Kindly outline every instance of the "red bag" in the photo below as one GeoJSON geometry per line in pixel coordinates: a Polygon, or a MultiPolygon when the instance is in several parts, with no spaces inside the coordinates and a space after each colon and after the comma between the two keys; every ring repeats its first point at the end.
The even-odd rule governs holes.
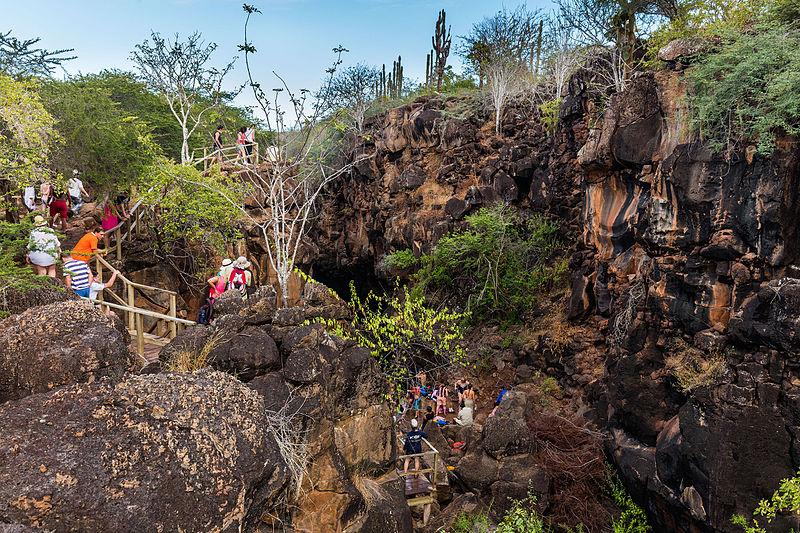
{"type": "Polygon", "coordinates": [[[455,442],[453,445],[453,450],[460,450],[464,448],[466,446],[466,442],[464,441],[458,441],[460,442],[455,442]]]}

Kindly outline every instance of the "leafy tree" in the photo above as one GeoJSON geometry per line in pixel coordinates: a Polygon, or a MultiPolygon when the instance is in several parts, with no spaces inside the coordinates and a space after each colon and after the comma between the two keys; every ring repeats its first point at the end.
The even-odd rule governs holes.
{"type": "Polygon", "coordinates": [[[74,168],[79,168],[90,182],[102,188],[109,188],[124,183],[129,184],[134,181],[152,159],[150,152],[146,148],[144,138],[148,133],[149,127],[136,116],[126,113],[114,99],[105,79],[94,76],[81,76],[63,81],[50,80],[43,83],[39,91],[45,105],[56,121],[56,127],[64,142],[52,151],[52,166],[67,175],[74,168]]]}
{"type": "Polygon", "coordinates": [[[180,41],[180,37],[176,34],[174,41],[165,40],[159,33],[153,32],[150,39],[138,45],[130,58],[136,65],[142,78],[148,85],[165,99],[172,113],[179,124],[182,135],[181,160],[184,164],[190,162],[192,158],[189,148],[189,140],[200,124],[204,115],[221,103],[229,100],[235,95],[222,91],[222,83],[225,77],[233,68],[235,59],[220,69],[209,65],[213,53],[218,46],[214,43],[205,44],[200,33],[192,33],[185,42],[180,41]]]}
{"type": "Polygon", "coordinates": [[[381,74],[376,67],[360,63],[339,71],[333,76],[326,80],[322,88],[316,95],[319,100],[326,103],[330,111],[345,113],[353,130],[360,135],[362,131],[363,123],[366,111],[377,96],[375,92],[375,88],[381,74]]]}
{"type": "Polygon", "coordinates": [[[50,76],[55,68],[70,60],[75,59],[75,56],[63,56],[73,51],[72,49],[63,49],[50,51],[36,47],[41,38],[19,39],[11,35],[11,31],[0,33],[0,73],[19,80],[25,78],[50,76]]]}
{"type": "Polygon", "coordinates": [[[466,354],[463,344],[463,331],[460,325],[466,318],[466,314],[450,312],[447,308],[436,309],[426,304],[421,297],[412,295],[407,287],[395,291],[395,296],[379,296],[371,291],[362,301],[355,289],[355,284],[351,282],[351,298],[348,304],[353,312],[351,323],[321,320],[336,335],[353,340],[370,349],[390,383],[394,394],[399,395],[408,381],[420,368],[430,372],[444,369],[464,362],[466,354]]]}
{"type": "Polygon", "coordinates": [[[32,184],[50,172],[47,168],[49,151],[59,138],[54,128],[54,119],[45,108],[35,90],[35,84],[27,81],[16,81],[7,76],[0,75],[0,166],[2,177],[9,180],[14,188],[32,184]]]}

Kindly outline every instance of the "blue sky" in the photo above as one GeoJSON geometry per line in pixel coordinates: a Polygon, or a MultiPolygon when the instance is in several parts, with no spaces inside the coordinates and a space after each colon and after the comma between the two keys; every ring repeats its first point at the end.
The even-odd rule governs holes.
{"type": "MultiPolygon", "coordinates": [[[[258,50],[254,63],[255,73],[265,87],[277,86],[272,70],[282,75],[293,90],[301,88],[316,89],[333,57],[332,48],[339,44],[351,50],[344,58],[346,65],[361,61],[379,66],[386,62],[388,70],[398,54],[402,56],[405,76],[424,79],[425,60],[439,10],[444,8],[453,34],[452,64],[460,71],[460,64],[455,56],[456,36],[468,33],[472,24],[504,7],[514,9],[521,1],[440,0],[435,2],[419,0],[249,0],[263,12],[253,17],[250,27],[250,39],[258,50]]],[[[200,31],[207,41],[216,42],[219,46],[214,58],[219,65],[237,54],[237,45],[242,42],[244,16],[241,0],[32,0],[3,0],[1,31],[11,29],[18,38],[40,36],[44,48],[74,48],[77,59],[66,64],[68,73],[94,73],[108,67],[131,71],[130,50],[149,36],[151,30],[167,35],[200,31]]],[[[245,81],[244,64],[241,57],[230,79],[230,86],[245,81]]],[[[527,1],[529,8],[551,6],[550,0],[527,1]]],[[[248,105],[252,100],[243,94],[237,101],[248,105]]]]}

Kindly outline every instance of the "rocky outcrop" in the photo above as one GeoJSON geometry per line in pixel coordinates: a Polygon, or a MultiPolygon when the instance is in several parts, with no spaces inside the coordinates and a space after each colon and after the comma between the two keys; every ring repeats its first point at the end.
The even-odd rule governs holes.
{"type": "Polygon", "coordinates": [[[11,316],[0,323],[0,402],[22,398],[28,395],[48,391],[60,386],[85,382],[93,382],[105,377],[118,381],[126,370],[132,370],[137,363],[127,348],[129,336],[122,324],[107,317],[90,303],[83,301],[65,301],[28,309],[20,314],[11,316]]]}
{"type": "Polygon", "coordinates": [[[261,397],[225,373],[202,371],[191,374],[133,376],[115,385],[108,382],[75,385],[6,404],[0,408],[0,475],[5,482],[0,487],[0,516],[19,524],[56,531],[179,531],[238,531],[249,529],[282,495],[288,479],[287,470],[268,427],[261,397]]]}

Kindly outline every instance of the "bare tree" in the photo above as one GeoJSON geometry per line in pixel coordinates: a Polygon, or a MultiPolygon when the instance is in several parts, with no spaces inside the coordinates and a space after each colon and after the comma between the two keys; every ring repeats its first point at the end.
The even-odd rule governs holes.
{"type": "Polygon", "coordinates": [[[495,119],[496,133],[500,135],[500,129],[502,109],[509,97],[518,92],[520,85],[521,74],[524,69],[518,64],[512,61],[496,59],[486,67],[487,77],[492,103],[495,110],[495,119]]]}
{"type": "Polygon", "coordinates": [[[545,79],[552,84],[552,90],[555,98],[560,98],[564,86],[574,71],[578,68],[583,57],[583,50],[575,40],[571,28],[562,18],[555,16],[548,19],[548,28],[546,36],[546,45],[548,53],[545,59],[545,79]]]}
{"type": "Polygon", "coordinates": [[[462,41],[457,52],[469,62],[485,65],[499,59],[526,66],[529,70],[534,71],[537,54],[539,50],[537,46],[540,23],[543,17],[540,10],[530,10],[524,3],[511,12],[504,8],[491,17],[486,18],[474,25],[469,35],[459,37],[462,41]]]}
{"type": "Polygon", "coordinates": [[[0,33],[0,72],[16,79],[37,76],[50,76],[56,67],[61,66],[63,62],[75,59],[76,56],[63,56],[70,52],[74,49],[47,50],[36,47],[41,38],[21,39],[10,36],[12,32],[0,33]]]}
{"type": "Polygon", "coordinates": [[[136,65],[144,81],[153,89],[164,97],[181,128],[183,139],[181,151],[181,161],[184,165],[192,160],[189,150],[189,140],[201,122],[203,115],[218,106],[222,102],[230,100],[236,94],[222,91],[222,83],[225,76],[233,69],[235,58],[221,69],[210,66],[211,55],[218,48],[215,43],[205,44],[200,33],[192,33],[183,43],[176,33],[174,41],[165,40],[159,33],[153,32],[150,39],[136,46],[130,58],[136,65]]]}
{"type": "Polygon", "coordinates": [[[354,130],[359,136],[362,132],[363,124],[366,111],[377,96],[376,92],[381,72],[375,67],[360,63],[340,71],[326,81],[324,86],[316,95],[318,101],[323,102],[327,105],[329,111],[334,112],[341,110],[346,110],[354,130]]]}

